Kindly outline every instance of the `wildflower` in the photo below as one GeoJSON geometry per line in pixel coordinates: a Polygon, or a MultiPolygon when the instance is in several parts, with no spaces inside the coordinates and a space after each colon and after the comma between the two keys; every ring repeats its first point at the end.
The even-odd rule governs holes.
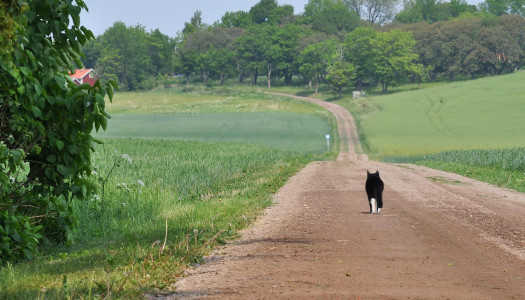
{"type": "Polygon", "coordinates": [[[195,235],[197,235],[199,231],[197,231],[199,230],[195,228],[193,231],[195,235]]]}
{"type": "Polygon", "coordinates": [[[91,200],[92,201],[99,201],[100,200],[100,196],[97,194],[95,194],[91,200]]]}
{"type": "Polygon", "coordinates": [[[131,164],[132,164],[132,160],[130,156],[127,154],[123,154],[122,153],[121,158],[131,164]]]}
{"type": "Polygon", "coordinates": [[[244,215],[242,215],[243,220],[246,220],[248,218],[244,215]]]}
{"type": "Polygon", "coordinates": [[[137,180],[137,184],[139,184],[139,185],[144,187],[145,185],[143,181],[139,180],[137,180]]]}
{"type": "Polygon", "coordinates": [[[91,175],[98,175],[98,172],[95,170],[94,169],[91,173],[91,175]]]}
{"type": "Polygon", "coordinates": [[[122,204],[123,207],[126,207],[127,205],[124,201],[122,204]]]}
{"type": "Polygon", "coordinates": [[[123,182],[124,183],[117,183],[117,187],[119,188],[123,188],[127,190],[127,191],[131,191],[130,190],[127,185],[127,184],[123,182]]]}

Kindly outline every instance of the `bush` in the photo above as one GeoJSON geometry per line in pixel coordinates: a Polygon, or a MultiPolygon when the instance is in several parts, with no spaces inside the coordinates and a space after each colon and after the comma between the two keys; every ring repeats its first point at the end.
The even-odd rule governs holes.
{"type": "Polygon", "coordinates": [[[72,1],[50,0],[45,2],[32,0],[29,4],[19,1],[2,2],[1,8],[7,13],[3,18],[11,25],[0,31],[0,47],[6,47],[10,51],[0,51],[0,251],[1,263],[23,259],[31,259],[36,252],[39,241],[44,237],[57,242],[70,241],[76,223],[70,203],[73,198],[86,198],[97,186],[89,180],[92,171],[91,156],[95,141],[91,135],[92,129],[106,128],[108,115],[105,111],[105,95],[112,97],[114,82],[109,82],[104,86],[99,82],[93,87],[86,84],[78,86],[69,78],[68,73],[83,66],[80,60],[82,46],[89,39],[94,38],[93,34],[80,24],[79,14],[87,6],[80,0],[76,6],[72,1]]]}

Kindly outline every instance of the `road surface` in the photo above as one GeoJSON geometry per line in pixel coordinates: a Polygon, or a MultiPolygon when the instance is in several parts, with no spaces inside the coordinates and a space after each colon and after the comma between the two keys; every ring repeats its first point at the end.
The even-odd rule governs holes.
{"type": "Polygon", "coordinates": [[[275,196],[275,204],[236,240],[206,256],[206,263],[187,270],[187,276],[176,283],[176,293],[158,297],[164,299],[397,299],[525,299],[525,195],[457,175],[418,166],[387,164],[368,160],[366,156],[355,152],[360,146],[352,117],[345,109],[335,104],[314,99],[298,97],[322,105],[332,112],[337,119],[341,141],[341,151],[337,161],[312,162],[292,178],[275,196]],[[384,207],[379,215],[370,215],[365,190],[366,170],[379,171],[385,184],[384,207]]]}

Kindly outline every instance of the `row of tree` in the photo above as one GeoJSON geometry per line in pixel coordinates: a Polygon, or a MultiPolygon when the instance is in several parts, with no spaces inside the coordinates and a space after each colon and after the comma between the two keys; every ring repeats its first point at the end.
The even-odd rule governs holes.
{"type": "Polygon", "coordinates": [[[85,57],[83,61],[85,66],[96,69],[97,74],[101,75],[104,79],[118,82],[121,90],[128,90],[149,89],[155,86],[158,80],[174,72],[174,57],[176,45],[176,40],[162,33],[158,29],[148,33],[142,25],[128,26],[122,22],[116,22],[101,35],[84,46],[85,57]]]}
{"type": "Polygon", "coordinates": [[[353,84],[360,90],[364,84],[381,84],[385,92],[391,84],[406,80],[435,80],[440,73],[454,80],[459,74],[474,77],[513,71],[523,65],[525,25],[523,0],[488,0],[478,7],[468,4],[463,0],[444,2],[433,0],[410,0],[405,2],[403,10],[395,15],[396,0],[309,0],[302,15],[295,15],[291,5],[280,5],[274,0],[262,0],[247,11],[228,12],[212,26],[202,23],[202,13],[198,10],[176,38],[171,38],[156,30],[149,33],[140,25],[129,27],[118,21],[102,35],[85,47],[85,65],[96,68],[99,75],[117,81],[122,89],[147,89],[162,81],[166,81],[168,74],[183,74],[188,84],[197,78],[205,83],[212,80],[224,83],[227,78],[236,78],[240,83],[250,78],[252,84],[257,86],[259,76],[265,76],[269,88],[274,79],[284,79],[285,84],[291,84],[293,76],[297,75],[309,82],[328,81],[338,87],[342,81],[335,74],[347,74],[351,80],[346,80],[345,86],[353,84]],[[339,72],[344,67],[355,71],[339,72]],[[400,56],[386,58],[393,53],[400,56]],[[391,52],[383,51],[392,48],[391,52]]]}

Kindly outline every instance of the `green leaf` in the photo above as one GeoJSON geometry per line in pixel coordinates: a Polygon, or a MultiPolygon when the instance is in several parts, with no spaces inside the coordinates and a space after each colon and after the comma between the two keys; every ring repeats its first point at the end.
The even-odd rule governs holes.
{"type": "Polygon", "coordinates": [[[110,102],[112,102],[113,97],[114,93],[112,88],[111,88],[110,84],[107,84],[107,86],[106,91],[107,91],[110,102]]]}
{"type": "Polygon", "coordinates": [[[64,142],[60,140],[57,140],[56,143],[57,148],[60,150],[62,150],[64,147],[64,142]]]}
{"type": "Polygon", "coordinates": [[[41,111],[39,107],[35,106],[33,106],[32,109],[33,114],[36,118],[40,118],[41,120],[42,116],[41,111]]]}
{"type": "Polygon", "coordinates": [[[100,119],[100,122],[103,130],[106,131],[107,127],[107,120],[106,118],[102,116],[100,119]]]}
{"type": "Polygon", "coordinates": [[[10,231],[10,235],[15,241],[20,242],[21,240],[21,238],[19,234],[15,229],[11,229],[10,231]]]}
{"type": "Polygon", "coordinates": [[[71,173],[71,168],[67,166],[60,164],[57,167],[57,171],[62,175],[66,177],[69,177],[71,173]]]}
{"type": "Polygon", "coordinates": [[[56,155],[48,155],[47,157],[47,161],[51,163],[55,163],[56,161],[56,155]]]}

